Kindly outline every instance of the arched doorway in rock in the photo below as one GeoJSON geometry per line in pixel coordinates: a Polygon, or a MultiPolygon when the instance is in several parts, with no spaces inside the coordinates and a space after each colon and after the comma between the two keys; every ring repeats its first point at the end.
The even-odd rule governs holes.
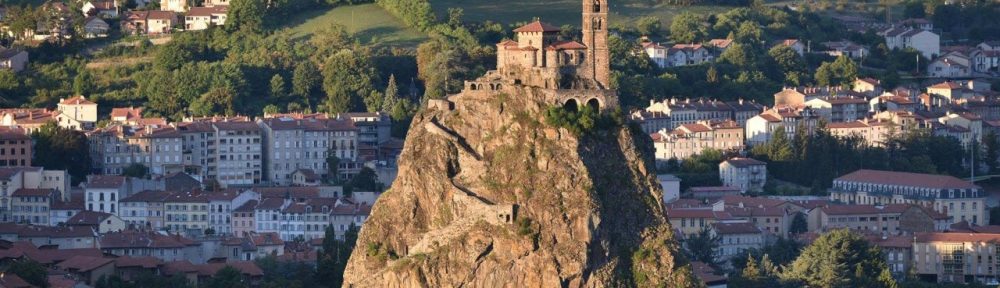
{"type": "Polygon", "coordinates": [[[567,112],[571,112],[575,113],[579,111],[579,105],[576,99],[571,98],[564,103],[563,107],[567,112]]]}
{"type": "Polygon", "coordinates": [[[598,99],[594,98],[593,98],[589,100],[585,103],[596,111],[600,111],[601,105],[600,101],[598,99]]]}

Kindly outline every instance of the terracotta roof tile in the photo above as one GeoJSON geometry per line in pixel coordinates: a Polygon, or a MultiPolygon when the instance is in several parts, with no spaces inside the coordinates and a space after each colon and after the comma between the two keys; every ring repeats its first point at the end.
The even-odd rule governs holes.
{"type": "Polygon", "coordinates": [[[535,21],[525,25],[521,27],[514,30],[514,32],[518,33],[525,32],[560,32],[561,30],[560,28],[540,21],[535,21]]]}
{"type": "Polygon", "coordinates": [[[979,189],[980,187],[952,176],[889,171],[871,170],[862,169],[837,178],[835,181],[844,181],[859,182],[876,184],[895,185],[921,187],[940,189],[979,189]]]}

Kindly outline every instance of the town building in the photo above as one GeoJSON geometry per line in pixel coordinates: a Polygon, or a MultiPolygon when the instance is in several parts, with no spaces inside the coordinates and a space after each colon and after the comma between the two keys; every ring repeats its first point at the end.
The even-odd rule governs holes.
{"type": "Polygon", "coordinates": [[[969,182],[950,176],[914,173],[872,170],[859,170],[834,179],[830,197],[831,201],[852,204],[875,205],[900,204],[914,204],[933,208],[937,212],[951,216],[953,222],[966,221],[975,225],[985,224],[986,218],[985,196],[981,188],[969,182]]]}
{"type": "Polygon", "coordinates": [[[671,124],[671,119],[666,113],[642,110],[637,110],[630,114],[630,120],[638,124],[646,134],[652,134],[665,129],[669,130],[673,128],[671,124]]]}
{"type": "Polygon", "coordinates": [[[682,208],[672,208],[668,207],[667,211],[667,217],[671,223],[671,227],[680,232],[679,237],[686,238],[696,234],[706,229],[710,229],[712,224],[723,220],[731,220],[734,218],[728,212],[722,211],[716,211],[710,207],[682,208]]]}
{"type": "Polygon", "coordinates": [[[920,52],[922,56],[928,59],[933,59],[940,54],[940,36],[933,32],[924,29],[904,27],[894,27],[879,33],[885,38],[886,44],[889,49],[894,49],[903,50],[909,48],[920,52]]]}
{"type": "Polygon", "coordinates": [[[175,192],[164,199],[164,227],[169,231],[176,233],[184,233],[188,235],[199,235],[210,228],[208,217],[209,212],[207,196],[199,191],[175,192]]]}
{"type": "Polygon", "coordinates": [[[886,120],[874,119],[866,119],[849,122],[840,122],[828,123],[826,127],[827,131],[832,135],[845,138],[850,137],[857,137],[863,140],[867,145],[874,146],[882,146],[890,136],[902,134],[905,127],[902,127],[886,120]]]}
{"type": "Polygon", "coordinates": [[[50,216],[49,211],[53,200],[61,197],[60,193],[53,189],[48,189],[42,188],[40,189],[22,188],[14,191],[11,195],[11,204],[13,222],[20,223],[46,226],[50,224],[50,216]]]}
{"type": "Polygon", "coordinates": [[[690,187],[687,192],[687,195],[694,199],[713,199],[711,200],[719,199],[725,196],[734,195],[739,195],[744,192],[741,188],[737,187],[723,186],[699,186],[697,187],[690,187]]]}
{"type": "Polygon", "coordinates": [[[127,189],[127,180],[124,176],[110,175],[94,175],[89,177],[85,188],[86,198],[86,210],[102,212],[118,215],[118,211],[120,197],[125,196],[127,189]]]}
{"type": "Polygon", "coordinates": [[[33,142],[31,137],[27,135],[24,129],[7,127],[0,127],[0,167],[28,167],[32,165],[33,149],[33,142]]]}
{"type": "MultiPolygon", "coordinates": [[[[359,151],[359,130],[352,120],[339,118],[329,119],[320,119],[312,118],[298,119],[284,117],[258,120],[264,139],[264,158],[266,181],[276,185],[292,185],[292,176],[298,169],[310,169],[316,173],[324,175],[329,174],[328,157],[337,157],[343,163],[342,167],[347,167],[348,163],[357,162],[359,151]]],[[[336,175],[344,180],[348,177],[342,175],[336,175]]],[[[378,141],[376,137],[371,140],[378,141]]]]}
{"type": "Polygon", "coordinates": [[[943,231],[949,224],[951,217],[921,206],[909,204],[889,204],[887,205],[829,205],[810,210],[807,221],[809,226],[809,231],[829,231],[835,229],[848,229],[862,233],[868,233],[880,235],[911,235],[918,232],[928,232],[943,231]]]}
{"type": "Polygon", "coordinates": [[[29,55],[27,51],[22,50],[18,49],[0,48],[0,69],[10,70],[16,73],[23,71],[26,68],[29,61],[29,55]]]}
{"type": "Polygon", "coordinates": [[[257,206],[260,201],[258,200],[250,200],[234,209],[232,213],[232,235],[240,237],[253,233],[257,231],[257,227],[255,223],[255,211],[257,206]]]}
{"type": "Polygon", "coordinates": [[[202,30],[217,26],[225,26],[228,10],[228,5],[217,5],[219,6],[203,7],[192,7],[185,16],[185,20],[184,24],[185,30],[192,31],[202,30]]]}
{"type": "Polygon", "coordinates": [[[744,158],[738,157],[723,161],[719,165],[719,176],[721,181],[724,186],[739,188],[741,192],[762,192],[767,180],[767,163],[750,158],[744,158]]]}
{"type": "Polygon", "coordinates": [[[58,114],[56,117],[57,124],[61,127],[74,130],[88,130],[93,129],[97,121],[97,112],[98,104],[88,100],[83,96],[74,96],[74,97],[63,99],[57,104],[57,110],[58,114]]]}
{"type": "Polygon", "coordinates": [[[792,139],[798,129],[802,128],[806,129],[806,134],[811,134],[816,128],[820,118],[811,108],[794,108],[785,106],[774,108],[764,112],[748,120],[746,128],[746,140],[749,145],[757,145],[766,143],[770,140],[774,133],[779,127],[783,128],[787,138],[792,139]]]}
{"type": "Polygon", "coordinates": [[[150,11],[129,11],[121,22],[121,28],[123,32],[135,35],[150,35],[169,34],[178,22],[177,14],[173,11],[150,10],[150,11]]]}
{"type": "Polygon", "coordinates": [[[850,122],[866,118],[869,110],[869,104],[864,95],[852,96],[831,96],[814,98],[805,102],[804,105],[811,108],[820,118],[824,119],[828,122],[850,122]]]}
{"type": "Polygon", "coordinates": [[[119,201],[121,211],[118,215],[128,224],[137,229],[142,229],[156,231],[161,230],[165,226],[164,201],[171,193],[166,191],[147,190],[136,193],[124,198],[119,201]]]}
{"type": "Polygon", "coordinates": [[[129,126],[112,125],[107,127],[88,132],[92,160],[96,169],[106,174],[121,174],[130,166],[138,164],[148,169],[148,173],[152,175],[164,175],[184,171],[182,144],[183,138],[181,134],[176,128],[153,125],[137,127],[129,126]]]}
{"type": "Polygon", "coordinates": [[[705,121],[697,123],[684,124],[670,132],[665,130],[652,134],[657,162],[662,164],[671,159],[682,160],[701,153],[706,149],[714,149],[722,151],[738,151],[744,148],[744,141],[743,128],[733,121],[719,122],[713,123],[705,121]]]}
{"type": "MultiPolygon", "coordinates": [[[[70,186],[69,174],[62,170],[45,170],[40,167],[8,167],[4,168],[0,168],[0,222],[10,222],[14,220],[13,215],[14,209],[13,205],[15,201],[13,196],[16,191],[23,189],[50,189],[55,191],[55,195],[50,197],[50,201],[56,199],[63,200],[67,199],[67,192],[70,186]]],[[[36,205],[30,205],[36,207],[36,205]]]]}
{"type": "Polygon", "coordinates": [[[663,190],[663,194],[662,196],[664,204],[670,203],[680,198],[680,185],[681,179],[673,175],[669,174],[661,174],[657,176],[657,180],[660,184],[663,190]]]}
{"type": "Polygon", "coordinates": [[[166,11],[170,11],[179,13],[183,13],[188,11],[188,5],[187,0],[160,0],[160,9],[166,11]]]}
{"type": "Polygon", "coordinates": [[[279,256],[284,255],[285,249],[285,242],[281,239],[277,233],[252,233],[244,236],[228,238],[223,242],[222,246],[227,255],[225,256],[231,261],[253,261],[270,256],[279,256]]]}
{"type": "Polygon", "coordinates": [[[752,223],[746,222],[716,222],[711,224],[711,231],[713,236],[718,237],[718,249],[714,255],[716,262],[725,265],[733,258],[738,257],[746,257],[749,250],[753,249],[755,250],[762,249],[766,243],[764,235],[760,228],[752,223]]]}
{"type": "Polygon", "coordinates": [[[81,12],[83,12],[83,16],[96,16],[100,18],[110,19],[111,18],[118,18],[119,14],[119,7],[117,1],[109,0],[92,0],[88,1],[84,1],[83,5],[81,8],[81,12]]]}
{"type": "Polygon", "coordinates": [[[169,235],[151,231],[144,231],[127,230],[118,232],[105,233],[100,236],[100,249],[106,253],[119,256],[142,257],[154,257],[163,261],[189,261],[195,263],[203,263],[207,260],[204,256],[201,245],[197,241],[177,235],[169,235]]]}
{"type": "Polygon", "coordinates": [[[973,70],[972,61],[968,56],[955,52],[949,52],[931,61],[926,68],[927,74],[930,77],[943,78],[960,78],[972,76],[973,70]]]}
{"type": "Polygon", "coordinates": [[[217,173],[215,180],[224,187],[231,185],[245,186],[260,184],[263,178],[262,139],[261,129],[256,123],[249,121],[214,121],[211,122],[218,140],[217,173]]]}
{"type": "Polygon", "coordinates": [[[126,222],[119,217],[115,215],[108,213],[89,211],[81,211],[66,221],[64,225],[71,227],[76,227],[82,229],[89,228],[98,233],[102,234],[106,233],[122,231],[127,228],[126,222]]]}
{"type": "Polygon", "coordinates": [[[1000,258],[1000,250],[997,243],[1000,242],[1000,234],[974,233],[917,233],[913,239],[913,266],[916,273],[922,280],[930,282],[937,282],[972,283],[970,282],[990,283],[996,281],[1000,258]]]}
{"type": "Polygon", "coordinates": [[[869,49],[851,41],[843,40],[841,41],[824,42],[820,44],[827,49],[821,53],[823,53],[835,57],[846,56],[852,59],[859,59],[865,57],[866,55],[870,55],[869,49]]]}

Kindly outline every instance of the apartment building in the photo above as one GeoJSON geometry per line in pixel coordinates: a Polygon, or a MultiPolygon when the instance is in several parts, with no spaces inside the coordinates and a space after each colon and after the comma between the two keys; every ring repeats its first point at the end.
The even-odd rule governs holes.
{"type": "Polygon", "coordinates": [[[39,189],[23,188],[14,191],[11,195],[11,203],[13,222],[18,223],[47,226],[50,225],[50,211],[51,205],[54,199],[59,199],[60,195],[55,189],[39,189]]]}
{"type": "Polygon", "coordinates": [[[940,213],[950,216],[954,222],[964,221],[976,225],[985,225],[986,218],[985,196],[982,188],[971,183],[951,176],[902,172],[871,170],[859,170],[834,179],[830,199],[833,201],[850,204],[878,205],[897,204],[913,204],[930,207],[940,213]]]}
{"type": "Polygon", "coordinates": [[[257,206],[260,201],[256,200],[250,200],[234,209],[232,214],[232,234],[235,236],[240,237],[257,231],[257,227],[255,223],[255,211],[257,206]]]}
{"type": "Polygon", "coordinates": [[[876,119],[866,119],[849,122],[844,122],[828,123],[826,127],[831,135],[842,137],[858,137],[864,140],[867,145],[876,146],[880,146],[884,145],[887,138],[893,135],[901,134],[904,127],[897,125],[886,120],[876,119]]]}
{"type": "Polygon", "coordinates": [[[185,166],[185,172],[198,176],[202,179],[215,179],[218,174],[218,165],[217,156],[218,148],[215,130],[210,123],[204,122],[184,122],[175,124],[182,137],[183,163],[185,166]]]}
{"type": "Polygon", "coordinates": [[[863,119],[868,115],[869,108],[869,104],[864,95],[852,95],[848,96],[831,96],[815,98],[805,102],[804,105],[811,108],[819,117],[829,122],[848,122],[863,119]]]}
{"type": "Polygon", "coordinates": [[[748,250],[755,249],[762,249],[765,244],[765,239],[764,234],[759,227],[751,223],[745,222],[716,222],[711,224],[711,229],[712,235],[717,236],[719,240],[715,258],[717,263],[729,263],[729,260],[735,257],[746,257],[748,250]]]}
{"type": "Polygon", "coordinates": [[[725,151],[738,151],[744,149],[744,130],[736,122],[730,120],[723,122],[709,122],[705,121],[691,124],[684,124],[672,131],[662,131],[652,134],[657,162],[662,162],[671,159],[682,160],[701,153],[706,149],[713,149],[725,151]]]}
{"type": "Polygon", "coordinates": [[[811,134],[816,128],[820,118],[811,108],[805,107],[796,108],[787,106],[770,109],[748,120],[746,127],[746,138],[749,145],[756,145],[766,143],[770,140],[774,132],[781,126],[784,130],[786,135],[790,140],[795,134],[796,130],[801,127],[807,129],[807,133],[811,134]]]}
{"type": "Polygon", "coordinates": [[[330,225],[334,227],[335,234],[338,239],[344,239],[344,236],[347,231],[352,225],[356,227],[360,228],[367,219],[370,213],[372,206],[368,204],[358,204],[348,201],[339,201],[337,206],[332,208],[330,214],[330,225]]]}
{"type": "Polygon", "coordinates": [[[117,215],[119,206],[120,197],[125,196],[127,189],[127,180],[124,176],[110,175],[94,175],[89,177],[85,188],[86,198],[86,210],[93,211],[103,212],[117,215]]]}
{"type": "Polygon", "coordinates": [[[13,207],[11,206],[13,202],[13,193],[21,189],[50,189],[55,190],[56,194],[53,199],[65,200],[68,196],[67,191],[70,185],[69,180],[69,176],[64,170],[45,170],[40,167],[6,167],[0,169],[0,222],[6,222],[13,221],[13,207]]]}
{"type": "Polygon", "coordinates": [[[901,50],[911,48],[921,53],[922,56],[928,59],[932,59],[941,54],[940,39],[939,35],[931,31],[917,28],[903,27],[893,27],[880,33],[884,38],[889,49],[896,49],[901,50]]]}
{"type": "Polygon", "coordinates": [[[33,143],[31,137],[22,129],[15,127],[0,127],[0,167],[30,167],[33,154],[33,143]]]}
{"type": "MultiPolygon", "coordinates": [[[[720,122],[734,119],[734,108],[725,102],[714,100],[707,100],[702,98],[694,100],[688,99],[681,101],[677,99],[670,99],[658,102],[654,100],[650,100],[650,105],[645,110],[649,112],[655,112],[662,113],[671,119],[671,125],[670,129],[675,129],[686,124],[692,124],[704,121],[715,121],[720,122]]],[[[757,111],[755,114],[761,112],[757,111]]]]}
{"type": "MultiPolygon", "coordinates": [[[[351,119],[333,118],[293,118],[285,116],[278,118],[270,118],[258,120],[265,139],[264,144],[264,159],[266,175],[266,180],[277,185],[290,185],[295,171],[299,169],[310,169],[316,173],[326,175],[329,170],[327,159],[329,155],[339,158],[343,165],[358,161],[359,153],[359,130],[351,119]]],[[[345,174],[337,177],[346,178],[345,174]]]]}
{"type": "Polygon", "coordinates": [[[214,129],[218,144],[217,173],[215,180],[224,186],[236,185],[241,186],[247,186],[261,183],[263,177],[262,140],[261,129],[255,122],[235,120],[234,121],[224,120],[222,121],[215,121],[211,123],[214,129]]]}
{"type": "Polygon", "coordinates": [[[292,201],[281,198],[263,198],[255,208],[254,215],[257,217],[255,221],[257,226],[256,232],[261,233],[272,232],[279,233],[282,222],[280,218],[281,213],[292,201]]]}
{"type": "Polygon", "coordinates": [[[724,186],[739,188],[743,193],[750,191],[757,192],[762,191],[767,179],[767,170],[766,163],[755,159],[749,158],[736,157],[725,161],[719,164],[719,176],[724,186]]]}
{"type": "Polygon", "coordinates": [[[845,229],[881,235],[909,235],[913,233],[943,231],[950,223],[950,217],[927,208],[910,204],[889,204],[887,205],[831,205],[817,208],[810,211],[807,219],[810,231],[828,231],[834,229],[845,229]]]}
{"type": "Polygon", "coordinates": [[[372,147],[378,147],[383,143],[390,140],[391,136],[391,131],[392,121],[388,114],[380,112],[364,113],[343,113],[337,116],[343,119],[350,119],[357,128],[357,142],[360,145],[366,145],[372,147]]]}
{"type": "Polygon", "coordinates": [[[672,129],[671,123],[671,119],[667,114],[660,112],[654,112],[643,110],[638,110],[629,115],[630,120],[638,124],[646,134],[651,134],[663,130],[668,130],[672,129]]]}
{"type": "Polygon", "coordinates": [[[209,226],[219,235],[241,235],[234,233],[234,224],[233,219],[234,209],[238,208],[249,201],[255,201],[260,198],[259,194],[250,190],[242,191],[234,189],[226,189],[226,190],[215,192],[205,192],[209,206],[209,226]]]}
{"type": "Polygon", "coordinates": [[[100,249],[106,253],[119,256],[141,257],[145,256],[154,257],[163,261],[190,261],[190,263],[203,263],[207,260],[203,254],[201,245],[196,241],[177,235],[167,235],[152,231],[141,231],[127,230],[118,232],[106,233],[100,236],[100,249]]]}
{"type": "Polygon", "coordinates": [[[682,237],[685,238],[698,233],[705,229],[710,229],[712,224],[720,221],[733,220],[733,216],[724,211],[717,211],[710,207],[680,208],[676,208],[668,207],[667,211],[667,215],[672,227],[680,232],[682,237]]]}
{"type": "Polygon", "coordinates": [[[187,233],[196,235],[210,228],[208,217],[209,212],[207,196],[199,192],[187,191],[189,192],[179,192],[173,193],[164,199],[164,212],[165,218],[164,226],[172,232],[177,233],[187,233]]]}
{"type": "Polygon", "coordinates": [[[113,125],[105,128],[92,131],[88,133],[92,159],[96,168],[106,174],[120,174],[132,164],[140,164],[148,168],[151,175],[164,175],[184,171],[182,144],[182,135],[173,127],[163,127],[154,125],[142,126],[129,126],[113,125]]]}
{"type": "Polygon", "coordinates": [[[914,270],[924,281],[937,282],[972,283],[970,282],[991,283],[997,280],[1000,272],[1000,234],[974,233],[917,233],[914,238],[912,255],[914,270]]]}
{"type": "Polygon", "coordinates": [[[170,195],[171,192],[150,190],[146,190],[134,194],[120,200],[119,202],[121,211],[118,215],[127,223],[132,226],[139,229],[156,230],[160,230],[164,228],[165,222],[164,200],[170,195]]]}

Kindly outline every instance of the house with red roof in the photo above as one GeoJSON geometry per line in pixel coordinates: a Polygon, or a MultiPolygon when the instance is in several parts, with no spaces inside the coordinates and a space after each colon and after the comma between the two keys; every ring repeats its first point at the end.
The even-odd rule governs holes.
{"type": "Polygon", "coordinates": [[[85,96],[78,95],[73,97],[62,99],[57,105],[57,110],[58,114],[55,117],[58,125],[61,127],[74,130],[88,130],[93,129],[97,121],[97,111],[98,105],[91,101],[87,100],[85,96]]]}

